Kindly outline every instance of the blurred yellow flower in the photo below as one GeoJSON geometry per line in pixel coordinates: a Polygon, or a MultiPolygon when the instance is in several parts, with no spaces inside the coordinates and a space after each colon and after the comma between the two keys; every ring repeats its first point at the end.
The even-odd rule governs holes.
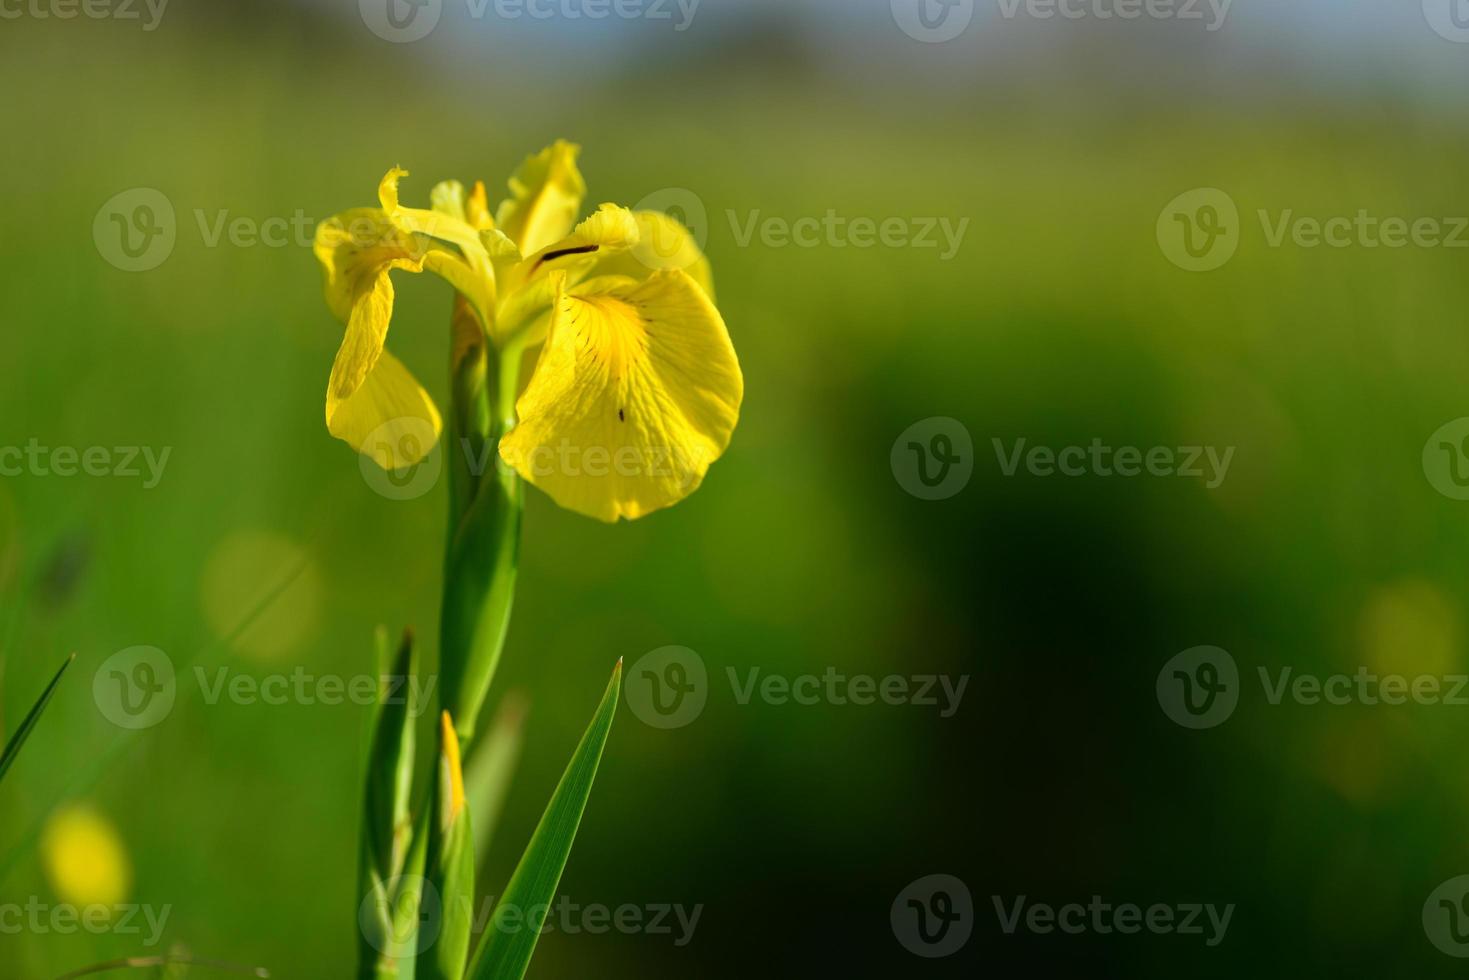
{"type": "Polygon", "coordinates": [[[439,412],[416,378],[384,349],[394,296],[389,273],[432,271],[451,283],[477,316],[484,335],[514,372],[523,352],[543,344],[530,381],[514,406],[519,422],[498,443],[504,461],[566,508],[607,521],[637,517],[677,502],[698,487],[710,464],[728,448],[743,397],[743,377],[723,319],[714,305],[709,265],[689,231],[667,215],[604,204],[576,225],[586,187],[575,162],[580,148],[562,140],[527,159],[508,183],[511,193],[492,218],[484,186],[444,182],[432,188],[432,210],[404,208],[398,198],[401,169],[390,169],[379,186],[379,208],[344,212],[319,226],[314,250],[325,268],[328,305],[347,326],[328,387],[326,414],[329,431],[390,470],[412,465],[427,455],[443,430],[439,412]]]}
{"type": "Polygon", "coordinates": [[[111,907],[127,901],[132,885],[131,863],[121,838],[110,821],[96,810],[86,805],[72,805],[58,810],[48,818],[43,830],[40,848],[45,874],[59,900],[81,907],[100,905],[111,907]]]}

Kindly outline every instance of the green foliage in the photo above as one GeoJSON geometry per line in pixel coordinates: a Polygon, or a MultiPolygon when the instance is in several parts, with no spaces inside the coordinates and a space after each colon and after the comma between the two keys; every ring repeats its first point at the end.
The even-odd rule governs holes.
{"type": "Polygon", "coordinates": [[[536,947],[544,917],[553,900],[590,795],[599,764],[614,717],[621,688],[622,664],[619,660],[601,702],[562,777],[492,917],[468,973],[472,980],[517,980],[524,975],[536,947]]]}
{"type": "Polygon", "coordinates": [[[2,780],[34,729],[58,685],[62,676],[77,656],[73,653],[66,658],[32,707],[6,743],[3,751],[0,755],[0,780],[2,780]]]}

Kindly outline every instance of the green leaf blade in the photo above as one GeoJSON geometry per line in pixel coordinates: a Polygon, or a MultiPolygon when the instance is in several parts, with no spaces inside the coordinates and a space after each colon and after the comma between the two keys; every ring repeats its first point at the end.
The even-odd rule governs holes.
{"type": "Polygon", "coordinates": [[[76,654],[72,653],[67,657],[15,732],[7,742],[0,757],[0,780],[2,780],[35,727],[56,689],[64,673],[75,659],[76,654]]]}
{"type": "Polygon", "coordinates": [[[622,665],[619,660],[601,702],[564,773],[520,861],[480,943],[467,976],[474,980],[519,980],[524,976],[540,935],[542,922],[525,921],[527,910],[549,909],[574,842],[616,711],[620,692],[622,665]]]}
{"type": "Polygon", "coordinates": [[[415,737],[415,706],[409,701],[410,680],[416,676],[418,659],[413,632],[405,631],[395,656],[384,631],[378,636],[379,694],[373,713],[366,774],[360,849],[359,894],[364,900],[359,916],[359,976],[376,978],[412,976],[412,947],[402,950],[402,925],[395,916],[405,889],[419,872],[410,867],[416,860],[420,870],[424,857],[409,855],[414,835],[408,800],[412,789],[415,737]]]}

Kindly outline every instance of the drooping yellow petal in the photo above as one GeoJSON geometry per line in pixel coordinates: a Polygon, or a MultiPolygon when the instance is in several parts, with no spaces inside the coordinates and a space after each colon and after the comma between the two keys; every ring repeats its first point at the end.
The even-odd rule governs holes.
{"type": "Polygon", "coordinates": [[[383,351],[362,383],[350,397],[335,401],[329,400],[327,419],[329,431],[388,471],[401,469],[422,461],[436,445],[442,428],[439,412],[428,394],[403,364],[389,352],[383,351]]]}
{"type": "Polygon", "coordinates": [[[401,268],[418,271],[425,248],[396,227],[383,211],[369,207],[347,211],[323,222],[317,227],[313,249],[324,270],[327,301],[334,314],[346,323],[358,298],[386,268],[401,268]]]}
{"type": "Polygon", "coordinates": [[[531,381],[517,403],[520,421],[500,442],[500,455],[527,479],[548,493],[560,506],[606,521],[636,518],[679,501],[698,487],[711,463],[725,451],[736,424],[743,393],[742,374],[724,322],[703,289],[684,272],[667,269],[642,280],[600,278],[575,291],[567,291],[565,276],[555,274],[557,289],[547,341],[531,381]]]}
{"type": "Polygon", "coordinates": [[[328,388],[327,417],[329,425],[334,412],[334,405],[351,397],[359,388],[382,354],[391,318],[395,295],[389,274],[389,265],[379,267],[370,279],[362,281],[352,300],[344,336],[334,361],[328,388]]]}
{"type": "Polygon", "coordinates": [[[496,225],[518,245],[523,255],[530,255],[567,235],[574,223],[586,191],[585,183],[576,165],[580,146],[559,140],[525,160],[508,183],[512,196],[502,203],[496,216],[496,225]]]}
{"type": "Polygon", "coordinates": [[[639,231],[638,241],[627,251],[603,253],[589,274],[593,276],[608,275],[623,275],[638,279],[647,278],[652,272],[667,269],[678,269],[687,273],[714,299],[712,275],[710,264],[692,233],[681,223],[663,212],[638,210],[634,215],[639,231]]]}
{"type": "Polygon", "coordinates": [[[418,418],[417,441],[436,440],[440,427],[437,412],[425,392],[399,362],[383,351],[395,297],[389,273],[396,268],[417,272],[424,268],[424,249],[382,210],[358,208],[323,222],[317,229],[314,249],[325,270],[327,300],[334,313],[346,323],[343,340],[336,356],[328,386],[325,413],[328,430],[360,451],[377,428],[395,418],[418,418]]]}

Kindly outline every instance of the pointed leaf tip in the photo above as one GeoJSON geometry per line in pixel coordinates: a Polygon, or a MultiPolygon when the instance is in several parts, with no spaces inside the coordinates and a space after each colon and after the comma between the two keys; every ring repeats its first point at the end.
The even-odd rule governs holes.
{"type": "Polygon", "coordinates": [[[65,659],[35,703],[0,752],[0,778],[3,778],[35,727],[56,689],[63,675],[76,658],[74,651],[65,659]]]}

